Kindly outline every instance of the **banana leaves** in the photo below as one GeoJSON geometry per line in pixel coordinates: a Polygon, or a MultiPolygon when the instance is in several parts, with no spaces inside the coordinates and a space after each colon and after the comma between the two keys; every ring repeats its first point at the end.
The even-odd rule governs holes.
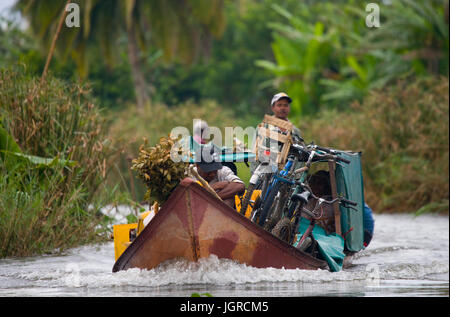
{"type": "Polygon", "coordinates": [[[17,164],[27,164],[33,168],[40,169],[47,168],[51,168],[59,166],[65,166],[70,167],[75,165],[77,163],[75,161],[60,159],[59,157],[47,158],[32,155],[24,154],[12,136],[6,130],[0,122],[0,160],[3,161],[7,168],[17,164]]]}

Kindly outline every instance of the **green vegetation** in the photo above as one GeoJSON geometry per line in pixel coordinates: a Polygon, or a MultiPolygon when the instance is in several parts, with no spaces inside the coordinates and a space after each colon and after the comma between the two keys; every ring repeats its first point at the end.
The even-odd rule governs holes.
{"type": "MultiPolygon", "coordinates": [[[[200,0],[194,1],[188,0],[181,3],[174,1],[127,1],[115,0],[107,1],[94,0],[90,1],[71,1],[80,7],[82,26],[71,28],[61,28],[61,38],[57,43],[57,50],[63,60],[69,56],[75,61],[79,75],[84,78],[89,72],[89,66],[99,53],[105,60],[108,66],[112,66],[119,55],[115,48],[118,41],[124,39],[126,43],[126,50],[134,86],[137,106],[142,107],[150,101],[148,86],[142,68],[143,61],[140,55],[141,51],[147,52],[154,47],[162,49],[162,54],[167,62],[176,58],[185,63],[192,63],[198,54],[202,52],[202,46],[207,45],[211,36],[219,36],[222,32],[224,23],[223,8],[223,0],[200,0]]],[[[59,16],[65,7],[67,0],[57,0],[52,2],[38,1],[18,0],[15,6],[17,10],[26,17],[29,22],[34,34],[49,47],[53,39],[54,31],[59,22],[59,16]]]]}
{"type": "Polygon", "coordinates": [[[39,80],[14,71],[0,71],[0,123],[2,139],[9,142],[1,142],[2,154],[0,161],[0,169],[3,176],[0,181],[0,256],[22,256],[62,249],[91,241],[99,237],[97,225],[103,220],[96,214],[105,202],[107,195],[102,193],[104,180],[113,151],[109,147],[103,120],[97,108],[91,103],[86,87],[71,84],[52,78],[44,85],[39,84],[39,80]]]}
{"type": "Polygon", "coordinates": [[[185,177],[186,168],[190,165],[185,162],[174,162],[171,158],[171,153],[177,140],[168,137],[166,138],[161,138],[159,142],[154,146],[147,148],[141,145],[138,158],[134,159],[133,162],[132,169],[138,172],[138,176],[147,185],[147,191],[144,197],[147,201],[152,202],[156,201],[160,205],[167,201],[171,193],[185,177]]]}
{"type": "Polygon", "coordinates": [[[449,63],[448,1],[446,7],[443,1],[426,1],[398,0],[388,4],[379,3],[382,21],[380,28],[368,28],[365,23],[366,11],[360,1],[317,2],[317,4],[302,3],[295,14],[278,5],[273,5],[273,9],[286,19],[280,23],[269,23],[275,34],[272,45],[275,61],[267,60],[259,60],[256,64],[271,72],[275,76],[276,84],[279,89],[288,91],[293,100],[292,109],[296,114],[312,114],[324,108],[347,110],[350,103],[355,100],[361,101],[374,89],[380,89],[396,82],[396,80],[410,76],[420,76],[429,74],[449,76],[449,63]]]}

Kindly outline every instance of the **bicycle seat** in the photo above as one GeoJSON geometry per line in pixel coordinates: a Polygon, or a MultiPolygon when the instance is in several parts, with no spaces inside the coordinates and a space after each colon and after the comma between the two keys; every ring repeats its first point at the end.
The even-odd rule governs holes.
{"type": "Polygon", "coordinates": [[[292,155],[293,154],[297,156],[300,162],[304,162],[307,161],[310,154],[308,150],[302,146],[297,144],[293,144],[292,143],[290,151],[292,155]]]}
{"type": "Polygon", "coordinates": [[[305,204],[307,204],[310,196],[310,192],[309,191],[305,191],[299,194],[293,194],[291,198],[292,201],[301,201],[305,204]]]}

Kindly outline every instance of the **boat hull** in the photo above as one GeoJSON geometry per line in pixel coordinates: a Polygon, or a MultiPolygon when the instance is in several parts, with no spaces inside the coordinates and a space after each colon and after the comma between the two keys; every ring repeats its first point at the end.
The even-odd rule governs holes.
{"type": "Polygon", "coordinates": [[[116,261],[113,268],[113,272],[132,268],[151,269],[165,261],[178,258],[182,258],[193,261],[215,254],[218,258],[225,258],[258,268],[268,268],[266,267],[293,269],[328,269],[326,262],[315,258],[299,250],[270,234],[216,198],[191,179],[187,178],[180,183],[160,210],[146,227],[116,261]]]}

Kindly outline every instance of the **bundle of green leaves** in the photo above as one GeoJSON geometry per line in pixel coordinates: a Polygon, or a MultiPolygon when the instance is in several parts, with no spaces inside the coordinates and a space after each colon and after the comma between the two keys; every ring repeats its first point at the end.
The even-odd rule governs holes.
{"type": "Polygon", "coordinates": [[[147,188],[147,191],[144,198],[150,201],[155,200],[161,205],[165,202],[170,195],[172,191],[186,175],[185,173],[188,163],[182,161],[180,162],[174,162],[171,158],[171,151],[176,141],[176,140],[170,137],[160,138],[159,143],[152,147],[148,148],[141,145],[138,158],[133,160],[132,170],[137,170],[139,178],[143,180],[147,188]]]}

